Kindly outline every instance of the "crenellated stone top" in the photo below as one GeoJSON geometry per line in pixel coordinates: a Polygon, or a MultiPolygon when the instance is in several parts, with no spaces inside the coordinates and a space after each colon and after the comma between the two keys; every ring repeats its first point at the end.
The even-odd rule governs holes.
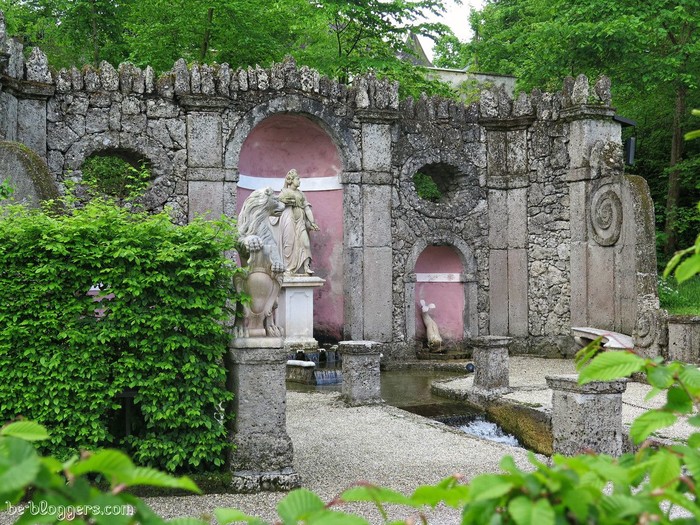
{"type": "Polygon", "coordinates": [[[503,86],[496,86],[482,92],[479,102],[466,105],[450,99],[422,96],[416,100],[410,98],[399,102],[399,83],[377,78],[372,72],[357,78],[350,87],[333,80],[306,66],[298,67],[292,56],[265,69],[258,65],[235,69],[228,64],[187,64],[183,58],[176,61],[173,68],[157,77],[150,65],[143,70],[130,63],[122,63],[116,68],[103,60],[97,69],[89,65],[56,71],[50,68],[46,55],[36,46],[25,62],[22,42],[6,36],[4,15],[0,11],[0,49],[4,51],[5,61],[0,61],[0,70],[8,77],[17,81],[54,86],[57,93],[84,91],[88,93],[102,91],[154,95],[169,99],[178,98],[186,101],[211,99],[212,106],[224,106],[247,92],[262,91],[293,91],[319,96],[349,105],[370,117],[390,116],[395,118],[465,122],[503,122],[497,126],[525,125],[533,120],[556,120],[584,107],[609,115],[611,98],[609,78],[602,77],[591,87],[585,75],[565,78],[561,92],[552,94],[534,90],[529,96],[522,92],[514,99],[507,94],[503,86]]]}

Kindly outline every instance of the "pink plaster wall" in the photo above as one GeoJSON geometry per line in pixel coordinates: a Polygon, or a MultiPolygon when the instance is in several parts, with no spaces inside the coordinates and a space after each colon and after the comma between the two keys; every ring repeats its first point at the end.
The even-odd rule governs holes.
{"type": "MultiPolygon", "coordinates": [[[[342,340],[344,319],[343,304],[343,189],[323,191],[307,191],[304,186],[304,177],[336,177],[342,170],[342,163],[337,149],[330,137],[321,127],[304,116],[283,114],[270,117],[257,126],[245,140],[239,158],[239,173],[253,177],[271,177],[283,179],[289,169],[296,169],[301,179],[301,189],[312,206],[315,219],[321,230],[317,232],[310,232],[313,259],[312,268],[317,276],[327,280],[323,287],[314,291],[314,334],[316,338],[342,340]]],[[[252,190],[239,188],[237,196],[237,213],[252,190]]]]}
{"type": "Polygon", "coordinates": [[[283,177],[289,169],[295,168],[302,177],[320,177],[337,176],[342,170],[342,163],[335,144],[324,130],[310,119],[297,115],[282,114],[269,117],[257,126],[246,139],[239,157],[239,170],[241,174],[260,177],[283,177]]]}
{"type": "MultiPolygon", "coordinates": [[[[437,306],[429,312],[438,325],[443,341],[451,340],[460,342],[463,338],[464,328],[463,314],[465,305],[464,298],[464,285],[460,282],[417,282],[415,291],[416,303],[416,336],[420,339],[425,338],[425,327],[421,317],[420,300],[424,299],[427,304],[433,303],[437,306]]],[[[463,266],[458,254],[451,246],[428,246],[416,260],[415,273],[445,273],[458,274],[464,271],[463,266]]]]}

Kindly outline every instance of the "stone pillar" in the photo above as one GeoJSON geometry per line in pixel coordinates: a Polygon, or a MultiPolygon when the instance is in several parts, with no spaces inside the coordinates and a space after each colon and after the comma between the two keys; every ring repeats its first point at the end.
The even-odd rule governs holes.
{"type": "Polygon", "coordinates": [[[499,336],[483,336],[473,340],[473,358],[475,369],[475,373],[473,385],[474,389],[487,396],[498,395],[509,391],[509,360],[508,347],[512,338],[499,336]]]}
{"type": "Polygon", "coordinates": [[[671,360],[676,360],[688,363],[700,364],[700,316],[672,316],[668,318],[668,358],[671,360]]]}
{"type": "Polygon", "coordinates": [[[349,405],[353,406],[383,403],[380,390],[380,352],[381,344],[373,341],[341,341],[339,345],[339,351],[342,357],[342,374],[343,378],[342,389],[342,398],[349,405]]]}
{"type": "Polygon", "coordinates": [[[281,338],[238,338],[232,342],[229,354],[229,387],[234,392],[233,409],[235,416],[233,424],[233,441],[236,447],[230,455],[230,467],[233,475],[232,486],[236,492],[251,493],[263,491],[289,490],[300,486],[300,478],[293,468],[293,446],[286,429],[286,388],[285,383],[286,355],[281,338]]]}
{"type": "Polygon", "coordinates": [[[235,207],[235,183],[238,174],[229,169],[224,169],[223,158],[224,145],[223,140],[223,124],[221,113],[228,105],[227,99],[211,96],[182,94],[179,98],[181,106],[187,111],[187,166],[188,220],[193,220],[196,216],[201,215],[209,219],[217,219],[226,211],[231,212],[235,207]]]}
{"type": "Polygon", "coordinates": [[[490,305],[489,330],[492,334],[527,337],[529,332],[528,323],[529,308],[528,299],[528,232],[527,228],[529,172],[528,162],[527,131],[533,120],[533,116],[505,117],[495,118],[486,118],[483,124],[487,131],[487,148],[488,152],[487,173],[489,228],[489,301],[490,305]]]}
{"type": "Polygon", "coordinates": [[[363,272],[361,276],[362,282],[362,314],[363,338],[384,342],[390,341],[392,336],[392,327],[393,297],[392,293],[393,263],[391,228],[392,179],[391,172],[391,126],[375,116],[363,115],[369,120],[362,123],[362,207],[363,237],[362,258],[363,272]]]}
{"type": "Polygon", "coordinates": [[[626,379],[607,382],[593,382],[579,386],[577,374],[546,377],[547,387],[553,390],[552,399],[552,416],[553,452],[565,455],[573,455],[590,450],[596,453],[618,456],[623,453],[622,394],[626,388],[626,379]]]}

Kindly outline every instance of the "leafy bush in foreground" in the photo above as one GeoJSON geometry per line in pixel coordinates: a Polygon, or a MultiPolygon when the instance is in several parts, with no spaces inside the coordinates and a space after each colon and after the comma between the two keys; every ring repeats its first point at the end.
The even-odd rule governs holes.
{"type": "Polygon", "coordinates": [[[61,214],[28,210],[19,206],[6,206],[0,214],[0,422],[23,416],[52,428],[51,438],[41,448],[64,459],[78,450],[117,445],[129,451],[139,462],[169,470],[216,468],[223,464],[228,445],[222,407],[230,400],[222,360],[229,338],[223,323],[230,317],[226,302],[236,296],[231,284],[236,269],[223,255],[235,242],[234,230],[229,223],[197,220],[186,226],[174,226],[166,213],[151,215],[133,213],[97,198],[84,207],[61,214]],[[123,402],[117,396],[124,393],[133,396],[134,410],[131,436],[125,436],[123,402]]]}

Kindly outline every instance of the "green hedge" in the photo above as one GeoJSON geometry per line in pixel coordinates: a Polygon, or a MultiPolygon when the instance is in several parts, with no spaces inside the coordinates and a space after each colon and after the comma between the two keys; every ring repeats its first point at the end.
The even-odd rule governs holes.
{"type": "Polygon", "coordinates": [[[230,315],[226,301],[235,299],[231,281],[238,269],[223,256],[236,242],[231,223],[197,220],[186,226],[174,226],[165,212],[155,215],[132,213],[98,198],[80,209],[61,214],[25,210],[19,206],[5,207],[0,214],[0,420],[10,420],[21,416],[35,420],[50,428],[52,437],[43,451],[65,458],[79,449],[118,445],[142,463],[171,471],[215,469],[223,464],[228,446],[223,409],[232,397],[225,387],[225,370],[222,360],[229,338],[223,325],[230,315]],[[125,391],[135,391],[135,416],[132,436],[124,436],[124,400],[116,396],[125,391]],[[97,294],[109,297],[99,302],[87,293],[95,284],[102,288],[97,294]]]}

